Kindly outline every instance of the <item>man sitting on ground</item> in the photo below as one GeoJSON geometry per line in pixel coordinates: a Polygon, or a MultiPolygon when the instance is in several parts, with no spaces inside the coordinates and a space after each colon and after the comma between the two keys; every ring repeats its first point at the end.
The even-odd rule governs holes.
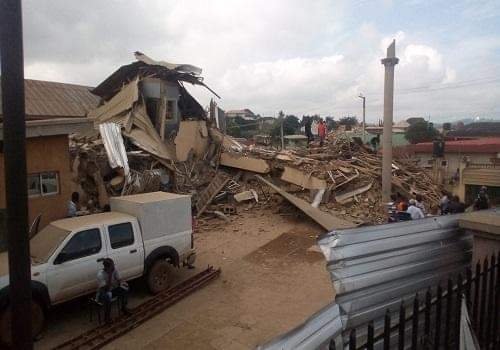
{"type": "Polygon", "coordinates": [[[410,199],[408,208],[406,212],[410,214],[412,219],[412,220],[421,219],[425,217],[421,209],[416,206],[416,202],[414,199],[410,199]]]}
{"type": "Polygon", "coordinates": [[[97,300],[104,304],[105,312],[105,322],[108,323],[111,321],[110,314],[111,316],[111,302],[114,297],[118,297],[121,304],[122,312],[128,316],[130,312],[127,308],[128,285],[120,280],[118,272],[115,267],[113,259],[105,258],[102,262],[104,268],[97,273],[98,285],[97,300]]]}

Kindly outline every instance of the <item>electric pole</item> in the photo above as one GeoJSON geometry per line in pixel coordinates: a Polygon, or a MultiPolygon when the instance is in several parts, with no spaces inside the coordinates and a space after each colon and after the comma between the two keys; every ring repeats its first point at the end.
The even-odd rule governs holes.
{"type": "Polygon", "coordinates": [[[21,0],[0,0],[0,31],[1,79],[3,112],[5,183],[5,188],[7,215],[7,235],[9,274],[9,305],[11,312],[11,348],[23,350],[33,349],[31,307],[32,300],[31,289],[31,264],[29,247],[28,226],[26,143],[23,46],[22,15],[21,0]]]}
{"type": "Polygon", "coordinates": [[[365,114],[366,104],[365,106],[366,97],[361,94],[358,97],[362,99],[363,103],[363,143],[366,143],[366,125],[365,114]]]}

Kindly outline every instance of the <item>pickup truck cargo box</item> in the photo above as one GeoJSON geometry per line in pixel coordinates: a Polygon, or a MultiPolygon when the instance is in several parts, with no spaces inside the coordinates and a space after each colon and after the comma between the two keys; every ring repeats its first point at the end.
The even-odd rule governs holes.
{"type": "Polygon", "coordinates": [[[144,241],[154,239],[163,236],[192,230],[191,203],[191,197],[188,195],[184,195],[162,192],[154,192],[141,194],[110,198],[110,204],[111,210],[135,216],[138,220],[141,228],[144,241]]]}

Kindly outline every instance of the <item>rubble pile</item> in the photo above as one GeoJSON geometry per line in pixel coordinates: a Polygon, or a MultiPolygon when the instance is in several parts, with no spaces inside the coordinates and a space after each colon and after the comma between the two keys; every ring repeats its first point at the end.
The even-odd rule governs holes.
{"type": "MultiPolygon", "coordinates": [[[[136,53],[137,62],[121,67],[91,92],[101,96],[101,105],[89,112],[88,117],[94,121],[94,130],[84,135],[72,135],[70,146],[73,178],[88,207],[103,210],[108,202],[108,197],[162,190],[191,195],[194,212],[200,222],[211,217],[226,221],[240,209],[247,210],[257,207],[274,208],[290,204],[328,230],[355,226],[364,223],[373,224],[385,222],[386,213],[381,203],[381,156],[340,132],[330,135],[323,147],[313,142],[310,146],[279,151],[251,146],[244,146],[218,129],[219,118],[207,114],[183,86],[185,82],[207,87],[199,75],[202,70],[189,65],[176,65],[161,61],[155,61],[140,53],[136,53]]],[[[419,193],[426,198],[429,211],[439,203],[441,188],[433,182],[429,175],[409,160],[396,160],[393,164],[393,188],[407,198],[419,193]]]]}

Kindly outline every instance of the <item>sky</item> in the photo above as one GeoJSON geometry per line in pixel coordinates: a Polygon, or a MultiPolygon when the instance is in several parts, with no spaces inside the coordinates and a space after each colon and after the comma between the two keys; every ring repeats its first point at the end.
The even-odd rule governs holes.
{"type": "MultiPolygon", "coordinates": [[[[271,0],[185,0],[181,1],[161,0],[93,0],[81,1],[47,0],[24,0],[23,5],[25,65],[25,77],[30,78],[96,86],[120,66],[134,62],[133,52],[140,51],[155,59],[176,63],[189,63],[202,68],[205,83],[221,96],[218,105],[225,110],[247,108],[264,116],[276,116],[279,111],[300,116],[307,114],[340,117],[348,115],[362,116],[362,102],[358,95],[366,95],[366,112],[368,121],[377,121],[383,114],[384,66],[380,63],[391,40],[396,39],[396,54],[400,60],[395,69],[394,119],[399,120],[412,116],[422,116],[436,122],[472,117],[500,118],[500,1],[466,0],[391,0],[271,0]]],[[[205,107],[214,96],[199,86],[189,89],[205,107]]]]}

